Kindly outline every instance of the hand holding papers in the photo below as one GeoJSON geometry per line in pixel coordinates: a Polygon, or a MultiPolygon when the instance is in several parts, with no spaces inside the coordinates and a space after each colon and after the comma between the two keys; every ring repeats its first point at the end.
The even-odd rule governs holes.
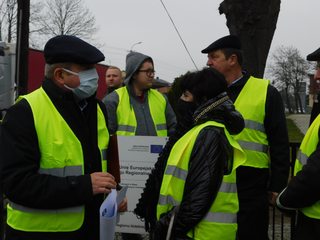
{"type": "Polygon", "coordinates": [[[109,194],[102,204],[100,208],[100,240],[114,240],[115,234],[115,227],[118,220],[118,212],[117,214],[118,207],[117,207],[124,199],[126,195],[127,187],[122,187],[120,191],[118,192],[114,189],[113,188],[110,194],[109,194]]]}
{"type": "Polygon", "coordinates": [[[115,189],[112,189],[111,193],[110,193],[102,204],[100,208],[100,240],[114,240],[115,233],[115,229],[117,217],[117,203],[116,199],[117,197],[117,193],[115,189]]]}
{"type": "Polygon", "coordinates": [[[124,200],[125,200],[126,196],[126,194],[128,187],[126,186],[122,186],[120,190],[118,191],[117,192],[117,200],[118,210],[119,212],[123,212],[126,211],[127,207],[127,202],[125,203],[124,210],[121,210],[120,207],[121,207],[120,204],[122,205],[124,200]]]}

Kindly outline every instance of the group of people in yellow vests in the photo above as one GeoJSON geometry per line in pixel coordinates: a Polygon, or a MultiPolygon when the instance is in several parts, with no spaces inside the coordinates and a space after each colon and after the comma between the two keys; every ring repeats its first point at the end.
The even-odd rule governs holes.
{"type": "MultiPolygon", "coordinates": [[[[105,59],[103,53],[95,47],[75,36],[62,35],[51,38],[44,47],[45,67],[45,78],[41,87],[33,92],[19,97],[17,101],[7,112],[2,122],[0,136],[1,168],[1,184],[8,201],[5,240],[44,240],[99,239],[99,208],[105,196],[119,185],[107,169],[107,152],[110,135],[137,136],[170,136],[153,169],[134,211],[136,215],[144,220],[150,239],[246,239],[268,239],[269,204],[288,212],[298,210],[295,239],[320,239],[320,197],[319,186],[320,154],[318,150],[320,118],[314,120],[301,144],[295,165],[294,178],[288,183],[290,163],[289,144],[285,115],[280,93],[267,80],[254,77],[244,70],[240,38],[231,34],[215,41],[201,52],[208,56],[207,68],[185,74],[178,83],[181,94],[173,110],[166,96],[151,88],[155,73],[155,64],[151,57],[138,52],[129,52],[126,58],[126,75],[123,83],[120,70],[110,66],[106,79],[119,77],[118,85],[110,88],[108,93],[101,102],[95,96],[98,85],[98,77],[95,64],[105,59]]],[[[315,77],[320,79],[320,49],[308,55],[307,60],[318,62],[315,77]]],[[[141,234],[122,234],[123,239],[142,239],[141,234]]],[[[119,211],[126,211],[127,203],[125,198],[118,207],[119,211]]]]}

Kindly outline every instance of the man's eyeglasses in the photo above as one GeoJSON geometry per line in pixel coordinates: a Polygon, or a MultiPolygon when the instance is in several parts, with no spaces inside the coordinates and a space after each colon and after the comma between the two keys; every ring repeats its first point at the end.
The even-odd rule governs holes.
{"type": "Polygon", "coordinates": [[[155,74],[155,70],[153,69],[147,69],[145,70],[138,70],[138,72],[145,72],[148,77],[149,77],[155,74]]]}

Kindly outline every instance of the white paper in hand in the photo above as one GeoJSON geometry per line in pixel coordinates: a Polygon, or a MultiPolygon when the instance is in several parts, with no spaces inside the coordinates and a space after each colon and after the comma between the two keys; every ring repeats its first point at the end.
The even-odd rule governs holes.
{"type": "MultiPolygon", "coordinates": [[[[121,190],[117,192],[117,205],[118,205],[125,199],[127,190],[129,188],[126,186],[124,186],[120,189],[121,190]]],[[[118,212],[117,217],[116,223],[118,224],[120,219],[120,212],[119,214],[118,212]]]]}
{"type": "Polygon", "coordinates": [[[115,229],[117,217],[117,193],[115,189],[112,189],[111,193],[109,194],[102,204],[100,208],[100,240],[114,240],[115,234],[115,229]]]}
{"type": "Polygon", "coordinates": [[[126,191],[127,193],[128,186],[122,186],[122,187],[117,193],[117,203],[118,205],[123,201],[126,196],[126,191]]]}

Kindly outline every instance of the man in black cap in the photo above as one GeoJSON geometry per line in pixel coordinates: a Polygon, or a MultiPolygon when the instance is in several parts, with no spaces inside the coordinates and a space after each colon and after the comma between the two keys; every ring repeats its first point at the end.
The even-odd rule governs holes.
{"type": "MultiPolygon", "coordinates": [[[[280,209],[289,210],[298,210],[295,234],[295,240],[305,240],[303,239],[313,240],[320,239],[320,178],[320,161],[319,128],[320,124],[319,109],[315,109],[315,105],[313,108],[313,119],[311,120],[311,124],[302,142],[295,162],[294,175],[295,176],[290,182],[285,190],[281,192],[277,200],[277,204],[280,209]]],[[[318,81],[320,78],[320,48],[307,56],[307,60],[312,61],[317,61],[317,66],[314,78],[318,81]]],[[[316,107],[319,107],[318,102],[316,107]]]]}
{"type": "Polygon", "coordinates": [[[1,174],[4,192],[8,198],[6,236],[6,240],[42,240],[99,239],[99,208],[103,200],[103,196],[117,186],[113,176],[105,171],[106,167],[105,153],[108,145],[109,137],[106,121],[106,111],[104,105],[95,98],[98,80],[95,64],[104,60],[104,56],[97,48],[74,36],[57,36],[47,42],[44,49],[45,63],[45,79],[41,87],[28,95],[21,96],[16,104],[9,109],[3,121],[0,143],[2,170],[1,174]]]}
{"type": "MultiPolygon", "coordinates": [[[[315,61],[317,62],[316,69],[314,76],[314,81],[316,81],[316,88],[319,92],[320,82],[320,48],[316,50],[308,55],[307,58],[308,61],[315,61]]],[[[319,103],[320,99],[320,95],[318,91],[315,101],[314,99],[314,101],[311,113],[310,120],[310,125],[320,112],[320,105],[319,103]]]]}
{"type": "Polygon", "coordinates": [[[228,94],[237,109],[243,116],[245,120],[245,129],[239,134],[235,136],[239,143],[246,153],[247,157],[245,164],[237,169],[237,184],[239,201],[238,226],[238,231],[239,239],[251,240],[261,240],[268,239],[268,199],[270,204],[275,204],[276,195],[286,186],[289,172],[289,143],[283,104],[279,92],[266,80],[256,78],[250,75],[242,69],[242,60],[241,43],[238,37],[233,35],[228,35],[214,42],[201,52],[206,53],[208,57],[207,65],[221,72],[225,77],[228,83],[228,94]]]}

